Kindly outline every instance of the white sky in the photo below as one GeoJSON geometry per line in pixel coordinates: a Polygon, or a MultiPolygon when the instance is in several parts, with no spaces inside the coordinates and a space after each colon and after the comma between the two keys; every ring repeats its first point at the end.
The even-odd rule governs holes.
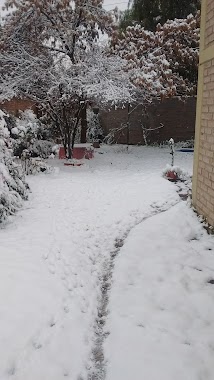
{"type": "MultiPolygon", "coordinates": [[[[124,10],[126,9],[128,4],[128,0],[104,0],[104,7],[106,10],[110,10],[115,8],[116,5],[119,9],[124,10]]],[[[0,0],[0,8],[4,5],[2,4],[4,4],[4,0],[0,0]]],[[[0,10],[0,14],[2,14],[2,13],[1,9],[0,10]]]]}
{"type": "Polygon", "coordinates": [[[108,0],[104,0],[104,8],[107,10],[109,10],[113,9],[117,6],[120,10],[124,10],[126,9],[128,4],[128,0],[114,0],[116,1],[108,0]]]}

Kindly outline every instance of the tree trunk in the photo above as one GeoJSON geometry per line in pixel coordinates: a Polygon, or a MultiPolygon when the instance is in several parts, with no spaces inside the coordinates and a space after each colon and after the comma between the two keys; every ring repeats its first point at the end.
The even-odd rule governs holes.
{"type": "Polygon", "coordinates": [[[128,149],[128,148],[130,140],[130,103],[128,103],[127,112],[128,110],[127,121],[127,151],[128,149]]]}
{"type": "Polygon", "coordinates": [[[73,128],[72,139],[72,149],[73,149],[75,141],[75,139],[79,123],[81,115],[82,110],[80,105],[80,108],[76,116],[76,120],[73,128]]]}
{"type": "Polygon", "coordinates": [[[67,145],[64,140],[63,138],[63,145],[64,149],[65,157],[67,157],[67,145]]]}
{"type": "Polygon", "coordinates": [[[68,153],[68,157],[66,158],[71,159],[72,159],[73,153],[72,155],[73,150],[72,147],[71,134],[69,129],[68,127],[67,134],[67,143],[68,153]]]}
{"type": "Polygon", "coordinates": [[[81,112],[80,119],[81,117],[81,143],[86,143],[87,139],[86,140],[87,126],[87,116],[86,109],[87,109],[86,105],[85,105],[81,112]]]}

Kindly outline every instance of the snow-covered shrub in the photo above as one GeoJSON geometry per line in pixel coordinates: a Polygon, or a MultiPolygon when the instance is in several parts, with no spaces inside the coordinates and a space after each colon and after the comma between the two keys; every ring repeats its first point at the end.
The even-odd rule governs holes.
{"type": "Polygon", "coordinates": [[[180,168],[181,167],[175,166],[167,165],[163,171],[162,173],[163,177],[167,177],[167,174],[170,172],[174,173],[178,180],[185,181],[190,180],[190,176],[189,173],[186,172],[180,168]]]}
{"type": "Polygon", "coordinates": [[[52,142],[44,140],[36,140],[34,143],[29,146],[29,149],[31,153],[31,156],[34,157],[48,158],[52,152],[53,144],[52,142]]]}
{"type": "Polygon", "coordinates": [[[31,138],[36,137],[37,137],[37,132],[39,128],[40,125],[38,120],[36,116],[33,112],[32,110],[24,110],[26,111],[20,113],[20,117],[15,119],[15,127],[11,129],[11,133],[13,138],[17,139],[18,138],[24,138],[28,132],[31,136],[31,138]]]}
{"type": "Polygon", "coordinates": [[[47,173],[51,173],[53,170],[53,168],[47,164],[44,160],[39,157],[31,157],[29,152],[28,150],[24,150],[22,154],[21,161],[23,170],[27,175],[31,174],[34,175],[43,172],[47,173]]]}
{"type": "Polygon", "coordinates": [[[179,149],[180,148],[189,148],[193,149],[194,147],[194,139],[190,139],[190,140],[179,142],[175,144],[175,147],[179,149]]]}
{"type": "Polygon", "coordinates": [[[21,157],[23,150],[28,149],[32,157],[36,157],[39,156],[43,158],[48,158],[52,151],[53,142],[47,141],[48,135],[47,129],[43,126],[41,122],[31,110],[27,110],[23,112],[22,111],[20,119],[16,119],[16,125],[11,130],[11,136],[15,139],[14,148],[14,155],[21,157]]]}
{"type": "Polygon", "coordinates": [[[23,199],[27,199],[28,186],[25,181],[23,171],[21,166],[14,162],[12,155],[12,142],[10,137],[10,133],[7,127],[7,116],[4,112],[0,110],[0,223],[5,219],[7,215],[13,214],[17,209],[21,207],[23,199]]]}
{"type": "Polygon", "coordinates": [[[91,109],[87,110],[87,141],[90,142],[98,141],[102,141],[104,136],[103,130],[100,124],[99,116],[91,110],[89,110],[91,109]]]}
{"type": "Polygon", "coordinates": [[[52,152],[54,156],[58,155],[60,147],[60,146],[56,144],[57,145],[52,146],[52,152]]]}

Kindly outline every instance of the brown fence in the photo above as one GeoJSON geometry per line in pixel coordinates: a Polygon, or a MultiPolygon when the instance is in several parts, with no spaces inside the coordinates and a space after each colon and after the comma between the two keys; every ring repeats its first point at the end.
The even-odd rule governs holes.
{"type": "MultiPolygon", "coordinates": [[[[185,141],[194,138],[196,105],[196,97],[190,97],[182,100],[177,98],[167,99],[162,102],[155,101],[153,104],[148,107],[146,116],[142,116],[142,106],[138,106],[130,115],[130,124],[129,133],[126,127],[125,127],[114,135],[114,141],[118,143],[127,144],[128,139],[130,144],[144,144],[145,142],[142,126],[147,129],[153,129],[147,135],[147,143],[161,143],[172,138],[176,141],[185,141]],[[155,129],[161,125],[164,126],[159,129],[155,129]]],[[[128,118],[128,107],[121,109],[106,111],[100,111],[100,119],[105,135],[108,135],[111,130],[120,129],[122,125],[126,125],[128,118]]]]}
{"type": "Polygon", "coordinates": [[[5,103],[0,103],[0,109],[4,110],[10,114],[17,116],[19,115],[19,111],[24,111],[28,109],[32,109],[37,116],[38,110],[35,103],[30,100],[26,99],[19,99],[15,98],[8,101],[3,102],[5,103]]]}
{"type": "MultiPolygon", "coordinates": [[[[146,116],[142,116],[143,107],[139,106],[131,113],[129,123],[130,126],[129,131],[125,126],[128,119],[128,107],[121,109],[112,109],[109,111],[100,111],[100,119],[105,135],[108,135],[111,130],[121,129],[120,131],[114,134],[114,141],[118,143],[125,144],[129,143],[135,145],[140,144],[144,144],[145,142],[142,126],[147,129],[151,129],[147,136],[147,143],[161,143],[172,138],[176,141],[185,141],[194,138],[196,105],[196,97],[190,97],[182,100],[177,98],[167,99],[162,102],[154,101],[153,104],[148,107],[146,116]],[[164,126],[159,129],[155,129],[161,125],[160,124],[164,126]]],[[[32,109],[38,116],[38,111],[35,103],[27,99],[15,99],[0,104],[0,109],[3,109],[12,114],[18,117],[19,110],[23,111],[27,109],[32,109]]]]}

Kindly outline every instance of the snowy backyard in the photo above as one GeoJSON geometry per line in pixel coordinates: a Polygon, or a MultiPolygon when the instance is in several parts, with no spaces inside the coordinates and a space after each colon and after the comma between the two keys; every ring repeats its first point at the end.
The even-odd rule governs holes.
{"type": "MultiPolygon", "coordinates": [[[[0,230],[0,276],[1,280],[0,295],[0,380],[58,380],[66,378],[73,380],[99,379],[114,380],[214,380],[213,358],[214,352],[214,280],[214,239],[208,235],[187,201],[183,201],[178,192],[179,186],[162,178],[161,173],[170,159],[168,148],[130,147],[127,154],[126,147],[112,146],[97,150],[94,158],[80,167],[64,167],[62,162],[56,159],[50,162],[55,168],[53,173],[27,177],[31,190],[30,199],[24,203],[24,208],[6,222],[0,230]]],[[[193,154],[176,152],[176,164],[191,174],[193,154]]]]}
{"type": "Polygon", "coordinates": [[[214,0],[206,3],[210,13],[206,13],[199,0],[159,1],[138,0],[115,3],[110,0],[0,0],[0,380],[214,380],[214,235],[210,234],[214,225],[202,208],[198,208],[194,198],[209,211],[214,209],[213,140],[213,61],[210,54],[214,39],[212,26],[200,33],[200,25],[212,22],[214,0]],[[194,185],[200,178],[199,185],[193,187],[193,204],[212,226],[205,223],[192,207],[191,195],[194,148],[194,185]],[[204,48],[198,76],[200,40],[204,48]],[[206,94],[207,104],[202,104],[202,94],[206,94]],[[197,143],[200,133],[204,143],[197,143]]]}

